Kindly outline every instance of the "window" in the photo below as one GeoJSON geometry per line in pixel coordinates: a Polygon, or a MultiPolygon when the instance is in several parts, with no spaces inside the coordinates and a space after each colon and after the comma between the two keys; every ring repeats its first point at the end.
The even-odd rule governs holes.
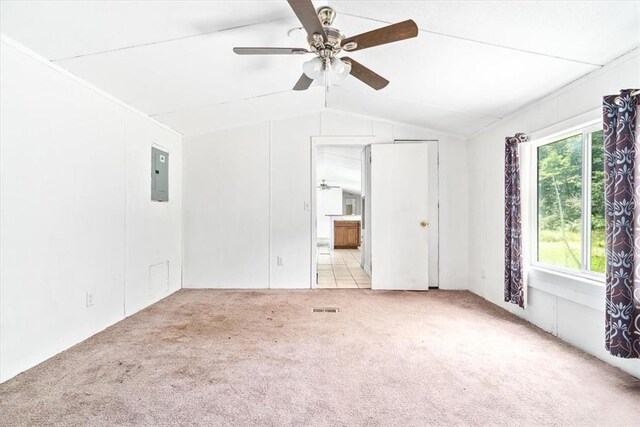
{"type": "Polygon", "coordinates": [[[534,251],[537,264],[568,270],[591,273],[603,273],[605,265],[604,206],[604,169],[603,158],[604,152],[602,131],[595,127],[589,127],[538,145],[536,149],[536,215],[537,237],[534,251]]]}

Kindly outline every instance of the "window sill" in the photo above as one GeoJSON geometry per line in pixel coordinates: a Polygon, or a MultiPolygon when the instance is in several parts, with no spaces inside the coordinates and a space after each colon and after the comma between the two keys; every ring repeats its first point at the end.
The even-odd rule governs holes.
{"type": "Polygon", "coordinates": [[[538,266],[530,266],[528,273],[528,286],[570,301],[587,306],[600,311],[604,310],[605,291],[604,278],[590,277],[574,274],[566,273],[538,266]]]}

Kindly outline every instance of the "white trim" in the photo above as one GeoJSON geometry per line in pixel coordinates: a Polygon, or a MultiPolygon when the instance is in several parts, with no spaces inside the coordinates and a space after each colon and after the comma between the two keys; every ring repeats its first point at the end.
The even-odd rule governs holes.
{"type": "Polygon", "coordinates": [[[317,194],[315,189],[316,185],[316,169],[317,153],[316,146],[314,143],[314,137],[310,137],[310,157],[311,161],[310,174],[310,203],[309,207],[310,213],[311,247],[310,246],[311,257],[310,289],[317,289],[317,214],[316,210],[317,198],[317,194]]]}
{"type": "Polygon", "coordinates": [[[269,121],[269,131],[268,154],[269,152],[268,161],[268,169],[269,173],[268,180],[268,189],[269,187],[268,196],[269,201],[268,204],[268,222],[269,226],[268,233],[268,246],[267,250],[269,262],[267,268],[268,272],[267,289],[271,289],[271,285],[273,270],[273,262],[276,261],[277,266],[277,259],[273,260],[273,232],[272,234],[273,226],[273,169],[272,164],[273,160],[272,155],[273,146],[272,142],[273,138],[273,130],[272,121],[269,121]]]}
{"type": "Polygon", "coordinates": [[[534,237],[531,232],[537,225],[531,223],[535,221],[531,206],[533,204],[530,195],[533,181],[534,181],[532,169],[532,162],[528,161],[532,155],[533,148],[530,143],[520,144],[520,156],[521,192],[521,215],[522,239],[521,246],[523,259],[524,305],[525,310],[528,304],[529,273],[532,257],[531,253],[534,246],[532,243],[534,237]],[[528,228],[530,232],[525,232],[528,228]]]}
{"type": "Polygon", "coordinates": [[[34,59],[53,70],[71,79],[77,83],[103,97],[115,103],[129,111],[150,121],[168,131],[183,137],[183,134],[172,128],[160,122],[141,111],[137,109],[99,88],[89,83],[65,69],[54,63],[4,34],[0,32],[0,40],[10,46],[22,53],[34,59]]]}
{"type": "Polygon", "coordinates": [[[530,267],[528,275],[528,279],[530,287],[570,301],[578,303],[600,311],[604,311],[605,287],[603,283],[585,277],[581,277],[573,274],[566,274],[558,271],[540,267],[530,267]]]}

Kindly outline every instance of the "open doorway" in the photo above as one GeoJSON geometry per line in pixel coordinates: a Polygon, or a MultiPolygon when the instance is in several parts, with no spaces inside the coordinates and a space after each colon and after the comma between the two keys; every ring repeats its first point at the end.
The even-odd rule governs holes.
{"type": "Polygon", "coordinates": [[[357,288],[411,290],[425,290],[439,287],[439,168],[437,140],[396,140],[392,142],[382,142],[370,137],[311,137],[312,185],[311,288],[357,288]]]}
{"type": "Polygon", "coordinates": [[[315,189],[316,231],[317,254],[316,261],[316,284],[318,288],[340,289],[349,288],[354,289],[371,288],[371,278],[362,265],[362,241],[363,237],[362,206],[363,183],[362,178],[362,160],[364,145],[319,145],[316,150],[315,159],[316,185],[315,189]]]}

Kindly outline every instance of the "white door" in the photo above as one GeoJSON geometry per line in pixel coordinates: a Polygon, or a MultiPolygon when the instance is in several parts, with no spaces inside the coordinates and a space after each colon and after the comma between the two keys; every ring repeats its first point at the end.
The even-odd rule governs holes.
{"type": "Polygon", "coordinates": [[[428,290],[429,278],[428,234],[428,151],[427,142],[415,143],[375,144],[371,145],[371,198],[371,255],[372,289],[428,290]]]}

